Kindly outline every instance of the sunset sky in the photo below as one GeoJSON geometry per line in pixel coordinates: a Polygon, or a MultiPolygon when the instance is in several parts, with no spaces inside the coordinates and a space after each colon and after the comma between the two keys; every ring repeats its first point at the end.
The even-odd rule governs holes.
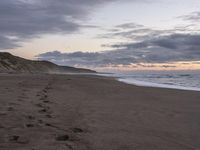
{"type": "Polygon", "coordinates": [[[58,64],[80,67],[84,67],[100,69],[123,69],[127,70],[144,69],[174,69],[200,69],[200,0],[0,0],[0,51],[6,51],[16,55],[30,59],[35,59],[48,60],[58,64]]]}

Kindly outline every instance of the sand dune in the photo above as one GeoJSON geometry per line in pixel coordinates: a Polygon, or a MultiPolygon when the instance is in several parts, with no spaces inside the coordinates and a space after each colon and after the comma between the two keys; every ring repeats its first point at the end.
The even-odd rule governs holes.
{"type": "Polygon", "coordinates": [[[68,66],[60,66],[48,61],[36,61],[26,59],[9,54],[11,53],[4,52],[0,52],[0,73],[94,73],[95,71],[87,69],[70,67],[68,66]]]}

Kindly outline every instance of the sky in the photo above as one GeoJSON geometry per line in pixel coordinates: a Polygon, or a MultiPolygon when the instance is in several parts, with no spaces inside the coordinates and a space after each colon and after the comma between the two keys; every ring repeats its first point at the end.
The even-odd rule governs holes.
{"type": "Polygon", "coordinates": [[[66,65],[80,67],[93,68],[99,70],[179,70],[200,69],[200,0],[104,0],[26,0],[0,0],[0,51],[6,51],[18,56],[30,59],[48,60],[60,65],[66,65]]]}

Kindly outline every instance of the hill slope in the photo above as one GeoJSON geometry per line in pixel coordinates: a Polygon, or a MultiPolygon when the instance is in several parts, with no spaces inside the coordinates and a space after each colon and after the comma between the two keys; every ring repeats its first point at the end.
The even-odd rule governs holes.
{"type": "Polygon", "coordinates": [[[53,63],[46,61],[34,61],[25,59],[20,57],[14,56],[9,53],[5,52],[0,52],[0,72],[6,73],[10,72],[23,73],[94,73],[95,71],[87,69],[77,68],[65,66],[59,66],[53,63]]]}

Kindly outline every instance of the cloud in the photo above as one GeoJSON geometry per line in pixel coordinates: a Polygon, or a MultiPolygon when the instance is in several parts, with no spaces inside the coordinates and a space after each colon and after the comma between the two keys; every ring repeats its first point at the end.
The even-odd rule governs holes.
{"type": "MultiPolygon", "coordinates": [[[[18,43],[32,38],[38,37],[43,34],[53,34],[57,33],[64,34],[69,34],[73,32],[77,31],[81,28],[94,28],[98,26],[95,26],[84,24],[88,18],[88,15],[94,11],[99,7],[105,4],[115,1],[121,1],[119,0],[84,0],[84,2],[81,0],[1,0],[0,3],[0,49],[14,48],[21,45],[18,43]],[[15,37],[15,40],[8,38],[9,37],[15,37]]],[[[129,0],[132,1],[139,1],[137,0],[129,0]]]]}
{"type": "MultiPolygon", "coordinates": [[[[167,29],[162,29],[150,28],[143,25],[141,25],[134,23],[128,23],[124,24],[121,24],[113,27],[113,28],[109,30],[108,29],[106,33],[100,34],[96,37],[98,38],[111,39],[117,39],[133,41],[141,41],[153,38],[169,35],[176,34],[200,34],[200,28],[199,24],[192,23],[188,24],[178,25],[180,26],[175,26],[171,28],[167,29]]],[[[107,46],[109,46],[108,44],[107,46]]]]}
{"type": "Polygon", "coordinates": [[[147,40],[145,40],[141,42],[137,43],[119,44],[111,45],[114,47],[124,47],[129,49],[132,48],[141,48],[156,47],[165,48],[170,50],[183,51],[187,50],[194,51],[200,51],[200,35],[198,34],[171,34],[169,35],[168,35],[152,37],[147,40]]]}
{"type": "MultiPolygon", "coordinates": [[[[79,66],[97,67],[116,66],[127,66],[131,65],[137,67],[141,64],[146,63],[152,64],[159,63],[170,63],[186,61],[200,61],[200,35],[199,24],[193,23],[180,25],[167,29],[159,29],[151,28],[135,23],[131,22],[114,26],[112,29],[107,30],[107,33],[98,35],[99,38],[110,38],[112,39],[117,38],[125,41],[126,42],[117,43],[110,45],[103,45],[106,47],[111,48],[116,50],[110,50],[99,52],[85,52],[63,53],[57,51],[41,54],[37,56],[39,59],[52,61],[58,64],[66,65],[79,66]]],[[[193,13],[188,15],[180,18],[184,20],[186,19],[191,21],[193,20],[197,21],[200,13],[193,13]]],[[[166,64],[161,67],[167,68],[175,66],[167,65],[166,64]]]]}
{"type": "Polygon", "coordinates": [[[126,43],[112,46],[120,48],[116,50],[111,50],[100,52],[82,52],[66,53],[62,53],[58,51],[50,52],[38,55],[37,58],[43,60],[48,60],[58,64],[65,65],[79,66],[98,67],[104,67],[112,65],[112,66],[123,65],[127,65],[143,63],[169,63],[179,61],[200,61],[200,35],[186,34],[172,34],[170,35],[162,36],[142,41],[139,43],[126,43]]]}
{"type": "Polygon", "coordinates": [[[83,8],[77,9],[77,10],[66,3],[67,1],[64,3],[60,0],[56,1],[48,0],[41,1],[39,0],[33,1],[29,1],[15,0],[17,1],[9,0],[2,0],[0,3],[0,22],[1,20],[0,29],[0,42],[1,48],[15,48],[18,42],[25,39],[29,39],[45,33],[51,33],[60,32],[69,33],[78,29],[79,25],[72,20],[79,17],[80,17],[80,13],[86,14],[83,8]],[[9,36],[15,36],[17,40],[13,41],[8,38],[5,38],[9,36]]]}
{"type": "Polygon", "coordinates": [[[198,22],[200,22],[200,12],[198,11],[194,12],[193,12],[188,15],[179,16],[178,18],[180,18],[187,21],[198,22]]]}
{"type": "MultiPolygon", "coordinates": [[[[193,23],[188,24],[184,24],[180,26],[176,26],[168,29],[159,29],[151,28],[135,23],[131,22],[114,26],[112,29],[108,30],[106,34],[99,35],[99,37],[104,38],[108,38],[115,39],[113,38],[125,39],[124,42],[114,44],[110,45],[103,45],[109,48],[116,49],[99,52],[82,52],[66,53],[62,53],[58,51],[50,52],[38,55],[37,58],[39,59],[52,61],[58,64],[65,65],[80,66],[95,67],[118,66],[127,66],[131,65],[136,67],[144,63],[156,64],[157,63],[169,63],[187,61],[200,61],[200,35],[199,24],[193,23]]],[[[167,68],[174,67],[173,65],[167,65],[165,64],[161,67],[167,68]]],[[[190,14],[190,20],[195,19],[190,14]]],[[[189,16],[187,16],[188,21],[189,20],[189,16]]]]}
{"type": "Polygon", "coordinates": [[[138,24],[134,23],[130,22],[132,23],[128,22],[130,23],[125,23],[115,26],[116,28],[127,29],[140,28],[145,26],[138,24]]]}
{"type": "Polygon", "coordinates": [[[0,35],[0,44],[1,46],[0,47],[3,49],[10,49],[14,47],[18,47],[19,46],[15,43],[19,40],[15,39],[12,39],[7,36],[4,36],[0,35]]]}
{"type": "Polygon", "coordinates": [[[126,23],[117,25],[110,29],[106,30],[106,33],[101,34],[97,35],[97,38],[117,38],[132,39],[132,40],[137,38],[141,36],[146,36],[151,33],[155,32],[159,32],[156,30],[154,30],[150,28],[146,27],[143,25],[132,22],[128,22],[130,23],[126,23]]]}

